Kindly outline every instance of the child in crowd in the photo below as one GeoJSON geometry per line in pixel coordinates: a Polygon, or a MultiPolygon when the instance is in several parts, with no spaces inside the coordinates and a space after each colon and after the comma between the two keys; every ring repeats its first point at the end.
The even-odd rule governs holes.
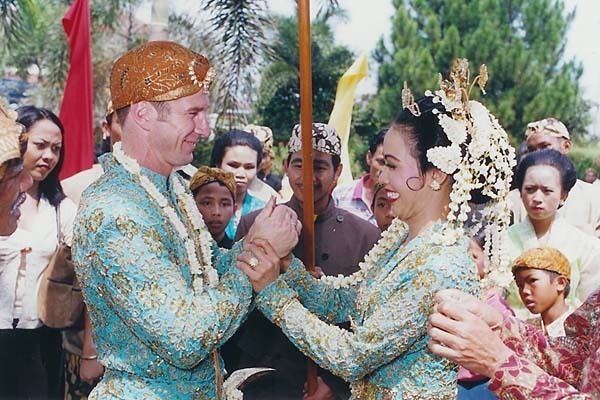
{"type": "Polygon", "coordinates": [[[236,186],[234,174],[217,168],[200,167],[190,181],[190,189],[192,192],[198,208],[211,235],[217,243],[219,247],[229,249],[233,246],[234,242],[225,232],[226,227],[229,221],[233,216],[235,208],[235,200],[236,186]]]}
{"type": "Polygon", "coordinates": [[[385,189],[384,185],[377,184],[375,188],[375,192],[371,208],[375,217],[377,224],[379,228],[382,232],[386,230],[392,223],[395,217],[392,208],[390,200],[388,196],[389,189],[385,189]]]}
{"type": "Polygon", "coordinates": [[[540,314],[544,331],[550,337],[565,336],[564,321],[575,310],[566,304],[565,299],[568,295],[570,290],[570,264],[567,258],[559,250],[549,247],[539,247],[530,249],[524,252],[514,261],[512,269],[514,278],[518,288],[520,297],[524,305],[531,313],[540,314]]]}
{"type": "MultiPolygon", "coordinates": [[[[458,389],[457,400],[493,400],[498,397],[488,389],[488,378],[484,376],[474,373],[460,366],[458,373],[458,389]]],[[[485,242],[485,230],[481,229],[477,234],[470,239],[468,246],[468,250],[469,254],[475,263],[479,279],[484,279],[488,271],[488,267],[489,261],[485,254],[484,248],[485,242]]],[[[504,299],[501,295],[502,290],[495,288],[490,288],[482,296],[486,303],[492,306],[506,316],[513,316],[514,314],[504,299]]]]}
{"type": "Polygon", "coordinates": [[[269,198],[260,198],[249,192],[257,175],[258,167],[262,161],[263,147],[260,141],[249,132],[234,129],[216,137],[211,154],[210,166],[222,169],[224,171],[233,173],[235,182],[236,204],[233,217],[229,221],[225,230],[228,237],[235,238],[237,227],[242,216],[264,207],[269,198]]]}

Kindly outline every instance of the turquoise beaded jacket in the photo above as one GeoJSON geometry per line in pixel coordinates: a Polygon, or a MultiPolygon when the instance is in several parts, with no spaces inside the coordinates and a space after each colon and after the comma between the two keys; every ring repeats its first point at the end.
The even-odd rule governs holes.
{"type": "Polygon", "coordinates": [[[437,291],[448,288],[456,288],[475,294],[479,287],[474,264],[467,252],[467,242],[464,237],[449,245],[438,244],[436,237],[447,224],[438,223],[407,242],[405,234],[395,239],[395,243],[376,259],[373,268],[367,269],[363,279],[341,288],[332,283],[322,282],[311,277],[298,260],[294,260],[287,272],[257,295],[256,305],[270,320],[277,324],[297,347],[320,365],[351,383],[353,398],[362,400],[455,399],[457,393],[455,365],[428,352],[426,324],[433,305],[433,297],[437,291]],[[334,324],[350,320],[352,327],[351,332],[339,328],[334,324]]]}
{"type": "MultiPolygon", "coordinates": [[[[105,376],[91,394],[90,399],[215,399],[221,383],[222,369],[217,349],[236,331],[248,312],[252,299],[252,288],[246,276],[235,267],[235,259],[240,250],[240,243],[230,251],[222,251],[212,244],[212,260],[220,278],[217,287],[206,286],[201,295],[195,295],[192,286],[192,276],[182,241],[160,210],[133,176],[109,155],[103,161],[105,174],[84,192],[74,229],[73,257],[94,329],[94,338],[100,362],[106,366],[105,376]]],[[[174,174],[167,178],[142,168],[143,172],[169,201],[183,220],[171,182],[179,177],[174,174]]]]}

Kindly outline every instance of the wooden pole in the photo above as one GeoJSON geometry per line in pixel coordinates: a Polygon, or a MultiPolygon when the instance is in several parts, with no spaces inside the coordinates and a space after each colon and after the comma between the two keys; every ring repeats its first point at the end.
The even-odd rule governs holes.
{"type": "MultiPolygon", "coordinates": [[[[300,81],[300,120],[302,143],[303,189],[303,224],[302,231],[304,247],[303,260],[307,269],[313,271],[315,266],[314,229],[314,202],[313,179],[312,132],[312,70],[311,45],[310,0],[298,0],[299,51],[300,81]]],[[[307,394],[312,394],[316,391],[317,383],[317,367],[310,359],[307,366],[307,394]]]]}

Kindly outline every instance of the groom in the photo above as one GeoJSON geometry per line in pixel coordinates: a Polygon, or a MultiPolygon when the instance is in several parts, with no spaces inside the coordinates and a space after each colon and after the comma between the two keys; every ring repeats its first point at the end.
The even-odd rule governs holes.
{"type": "MultiPolygon", "coordinates": [[[[122,145],[116,145],[113,152],[102,160],[105,174],[84,192],[74,229],[73,253],[92,323],[98,354],[83,354],[86,359],[97,358],[106,368],[105,376],[92,394],[92,398],[113,399],[221,399],[223,371],[218,349],[236,331],[248,312],[252,299],[252,287],[246,275],[236,268],[236,257],[244,251],[240,242],[227,252],[217,249],[204,224],[187,187],[173,171],[177,167],[191,163],[196,142],[210,133],[207,117],[209,106],[208,91],[212,74],[208,59],[173,42],[149,42],[126,53],[115,62],[110,78],[111,98],[122,128],[122,145]]],[[[271,201],[245,240],[246,248],[253,249],[252,241],[259,238],[270,243],[282,257],[290,253],[299,238],[296,213],[285,207],[275,207],[271,201]]],[[[246,258],[260,276],[261,270],[257,258],[246,258]]]]}

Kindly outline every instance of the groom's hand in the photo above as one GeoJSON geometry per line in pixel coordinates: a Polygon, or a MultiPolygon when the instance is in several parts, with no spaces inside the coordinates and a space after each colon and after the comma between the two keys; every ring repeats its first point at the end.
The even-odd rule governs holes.
{"type": "Polygon", "coordinates": [[[282,205],[276,206],[274,198],[271,198],[263,210],[259,213],[244,240],[244,243],[251,243],[257,239],[263,239],[269,242],[271,246],[280,259],[286,257],[298,243],[298,237],[301,225],[295,212],[288,207],[282,205]]]}

